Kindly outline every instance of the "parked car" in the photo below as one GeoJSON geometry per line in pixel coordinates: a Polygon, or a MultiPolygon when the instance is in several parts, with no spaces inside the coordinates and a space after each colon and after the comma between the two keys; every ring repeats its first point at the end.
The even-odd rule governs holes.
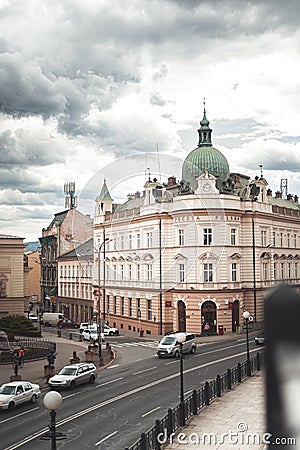
{"type": "Polygon", "coordinates": [[[97,330],[98,328],[98,324],[95,322],[84,322],[86,323],[81,323],[79,328],[79,332],[82,333],[84,330],[89,329],[97,330]]]}
{"type": "Polygon", "coordinates": [[[80,324],[77,322],[70,319],[62,319],[57,322],[57,326],[60,328],[79,328],[80,324]]]}
{"type": "Polygon", "coordinates": [[[74,389],[77,385],[85,383],[93,383],[97,377],[97,373],[95,365],[91,363],[80,363],[76,364],[68,365],[62,369],[55,375],[49,379],[48,383],[49,387],[53,389],[58,388],[67,388],[74,389]]]}
{"type": "Polygon", "coordinates": [[[22,403],[26,402],[30,402],[35,404],[38,398],[41,394],[40,386],[38,384],[34,384],[27,381],[14,381],[16,382],[4,383],[0,388],[0,410],[6,410],[4,409],[12,410],[16,406],[22,403]]]}
{"type": "MultiPolygon", "coordinates": [[[[158,357],[168,357],[170,356],[179,357],[180,353],[180,345],[176,337],[176,333],[168,333],[162,338],[158,345],[157,352],[158,357]]],[[[183,353],[195,353],[196,349],[196,337],[194,333],[185,333],[186,339],[183,345],[183,353]]]]}
{"type": "Polygon", "coordinates": [[[56,326],[58,321],[61,320],[65,319],[65,318],[62,313],[56,313],[44,312],[42,318],[42,323],[46,326],[56,326]]]}
{"type": "MultiPolygon", "coordinates": [[[[99,335],[97,330],[95,329],[86,329],[82,331],[82,336],[83,340],[88,340],[89,342],[92,338],[96,343],[98,341],[99,335]]],[[[104,335],[103,333],[101,334],[102,340],[103,341],[104,339],[104,335]]]]}
{"type": "Polygon", "coordinates": [[[256,344],[259,345],[263,345],[267,342],[265,340],[265,336],[263,335],[258,335],[260,336],[255,336],[255,338],[254,339],[256,344]]]}
{"type": "Polygon", "coordinates": [[[28,318],[34,322],[37,322],[38,321],[38,317],[34,314],[33,313],[29,313],[28,318]]]}
{"type": "Polygon", "coordinates": [[[119,330],[117,328],[111,327],[106,324],[104,324],[103,329],[104,335],[119,335],[119,330]]]}

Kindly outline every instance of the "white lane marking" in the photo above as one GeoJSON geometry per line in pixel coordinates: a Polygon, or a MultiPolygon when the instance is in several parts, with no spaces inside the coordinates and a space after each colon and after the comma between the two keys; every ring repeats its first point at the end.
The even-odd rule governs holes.
{"type": "Polygon", "coordinates": [[[155,408],[152,410],[142,415],[141,416],[141,417],[145,417],[150,414],[160,409],[161,407],[162,406],[157,406],[159,407],[155,408]]]}
{"type": "Polygon", "coordinates": [[[117,431],[116,431],[112,433],[96,443],[95,442],[95,446],[97,446],[104,442],[114,435],[118,433],[117,431]]]}
{"type": "Polygon", "coordinates": [[[109,370],[115,368],[119,366],[119,364],[115,364],[117,365],[113,365],[106,368],[106,370],[109,370]]]}
{"type": "Polygon", "coordinates": [[[63,400],[77,395],[83,392],[84,391],[77,391],[76,393],[70,394],[63,397],[63,400]]]}
{"type": "MultiPolygon", "coordinates": [[[[80,417],[95,411],[107,405],[142,391],[178,377],[178,373],[163,378],[157,380],[140,387],[135,388],[131,390],[117,396],[109,399],[85,409],[78,412],[57,422],[56,426],[59,427],[76,419],[80,418],[80,417]]],[[[239,357],[240,356],[245,356],[244,350],[243,352],[206,363],[197,366],[186,370],[184,370],[184,374],[190,373],[197,370],[222,362],[239,357]]],[[[16,449],[40,436],[50,429],[47,427],[20,441],[3,450],[12,450],[16,449]]],[[[258,351],[255,349],[251,351],[258,351]]]]}
{"type": "Polygon", "coordinates": [[[33,411],[39,409],[39,407],[34,407],[36,408],[33,408],[29,410],[18,414],[19,415],[15,415],[12,417],[10,417],[6,419],[0,421],[0,423],[4,423],[10,421],[19,417],[25,414],[31,413],[33,411]]]}
{"type": "Polygon", "coordinates": [[[113,383],[123,379],[125,377],[121,377],[119,378],[118,378],[114,380],[109,381],[98,385],[94,387],[98,388],[112,383],[113,383]]]}
{"type": "Polygon", "coordinates": [[[176,363],[178,363],[179,359],[174,359],[176,360],[173,360],[164,364],[164,365],[168,365],[176,363]]]}
{"type": "Polygon", "coordinates": [[[157,366],[152,366],[154,367],[148,368],[131,374],[133,375],[137,375],[145,372],[150,371],[157,368],[157,366]]]}

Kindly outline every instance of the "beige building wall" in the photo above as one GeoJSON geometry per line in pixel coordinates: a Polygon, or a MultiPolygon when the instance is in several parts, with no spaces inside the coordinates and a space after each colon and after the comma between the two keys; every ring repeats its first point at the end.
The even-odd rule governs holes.
{"type": "Polygon", "coordinates": [[[24,268],[24,251],[25,245],[22,238],[14,236],[4,235],[0,235],[0,317],[24,313],[29,296],[29,284],[28,277],[29,273],[28,269],[24,268]]]}

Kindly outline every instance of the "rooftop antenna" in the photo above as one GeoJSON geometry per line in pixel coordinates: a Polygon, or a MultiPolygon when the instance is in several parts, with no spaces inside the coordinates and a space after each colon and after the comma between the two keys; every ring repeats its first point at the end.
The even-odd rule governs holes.
{"type": "Polygon", "coordinates": [[[287,194],[288,184],[288,180],[286,179],[281,179],[280,188],[281,196],[282,198],[286,198],[287,194]]]}
{"type": "Polygon", "coordinates": [[[262,170],[263,166],[264,165],[260,164],[257,166],[260,167],[261,174],[260,177],[263,178],[263,168],[262,170]]]}
{"type": "Polygon", "coordinates": [[[156,147],[157,155],[158,166],[159,174],[160,182],[162,181],[161,178],[161,173],[160,162],[158,148],[158,143],[156,143],[156,147]]]}
{"type": "Polygon", "coordinates": [[[77,206],[77,196],[75,196],[75,182],[68,182],[64,184],[64,191],[66,195],[65,200],[65,208],[68,209],[75,209],[77,206]]]}

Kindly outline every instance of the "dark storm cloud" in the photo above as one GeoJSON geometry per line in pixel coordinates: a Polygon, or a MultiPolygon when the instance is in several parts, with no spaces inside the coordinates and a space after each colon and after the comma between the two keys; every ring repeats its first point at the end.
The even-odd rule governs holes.
{"type": "Polygon", "coordinates": [[[17,165],[19,170],[20,167],[37,166],[43,166],[59,162],[62,163],[65,161],[65,157],[61,153],[59,147],[49,139],[47,140],[42,136],[33,134],[25,129],[19,128],[14,134],[9,130],[3,131],[0,135],[0,163],[2,167],[4,166],[9,167],[17,165]]]}

